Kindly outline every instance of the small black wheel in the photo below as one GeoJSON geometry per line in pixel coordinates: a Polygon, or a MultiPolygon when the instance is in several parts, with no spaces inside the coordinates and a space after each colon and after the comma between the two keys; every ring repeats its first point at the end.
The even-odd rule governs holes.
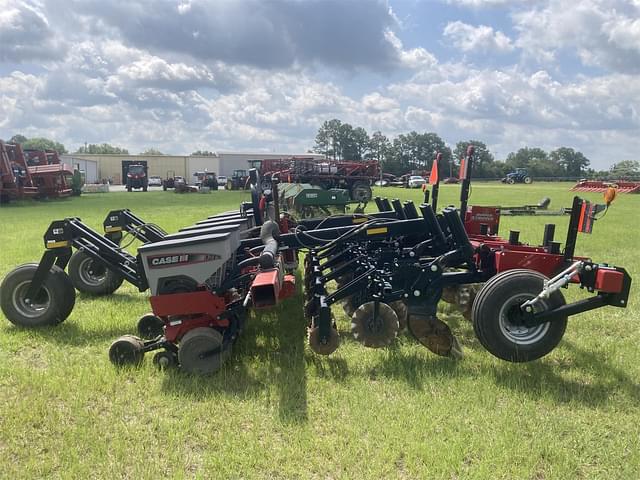
{"type": "Polygon", "coordinates": [[[350,191],[350,195],[352,200],[362,203],[371,201],[372,196],[372,191],[371,187],[367,183],[362,181],[358,181],[353,184],[350,191]]]}
{"type": "Polygon", "coordinates": [[[164,324],[163,320],[152,313],[148,313],[139,318],[137,326],[137,331],[141,338],[151,340],[149,339],[154,339],[164,334],[164,324]]]}
{"type": "Polygon", "coordinates": [[[36,327],[59,324],[69,316],[75,304],[75,292],[68,277],[65,272],[56,266],[52,267],[49,273],[45,278],[41,288],[34,298],[25,298],[38,267],[37,263],[23,264],[16,268],[7,275],[0,286],[0,307],[9,321],[16,325],[26,327],[36,327]]]}
{"type": "Polygon", "coordinates": [[[124,278],[111,270],[82,251],[76,251],[71,257],[68,266],[68,272],[74,287],[80,292],[95,295],[108,295],[114,292],[122,285],[124,278]]]}
{"type": "MultiPolygon", "coordinates": [[[[521,326],[517,321],[521,304],[537,296],[542,290],[547,277],[532,270],[517,269],[504,272],[492,278],[479,292],[473,304],[472,319],[476,335],[482,345],[491,353],[501,359],[513,362],[527,362],[543,357],[554,349],[563,337],[567,322],[566,316],[532,327],[521,326]]],[[[560,291],[555,291],[546,299],[539,301],[537,309],[541,311],[557,308],[565,304],[565,299],[560,291]]]]}
{"type": "Polygon", "coordinates": [[[222,334],[213,328],[200,327],[189,331],[184,335],[180,341],[178,353],[178,357],[181,368],[188,373],[203,375],[212,374],[220,369],[224,361],[230,352],[222,350],[223,346],[223,338],[222,334]]]}
{"type": "Polygon", "coordinates": [[[176,367],[178,365],[178,361],[177,354],[167,350],[156,352],[153,358],[153,364],[158,368],[162,370],[176,367]]]}
{"type": "Polygon", "coordinates": [[[109,360],[115,365],[119,367],[132,366],[136,366],[141,364],[144,357],[143,344],[142,340],[137,337],[130,335],[124,335],[112,343],[109,350],[109,360]]]}
{"type": "Polygon", "coordinates": [[[393,308],[387,304],[379,301],[376,309],[376,302],[370,301],[359,306],[352,316],[351,330],[355,339],[366,347],[375,348],[380,348],[390,345],[396,337],[399,330],[399,325],[398,318],[393,308]]]}

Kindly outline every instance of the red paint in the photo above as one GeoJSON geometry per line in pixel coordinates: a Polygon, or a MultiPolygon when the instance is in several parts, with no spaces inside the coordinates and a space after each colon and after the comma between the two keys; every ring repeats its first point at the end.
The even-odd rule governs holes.
{"type": "Polygon", "coordinates": [[[624,274],[616,270],[601,267],[597,270],[594,288],[599,292],[610,293],[618,293],[622,290],[624,278],[624,274]]]}

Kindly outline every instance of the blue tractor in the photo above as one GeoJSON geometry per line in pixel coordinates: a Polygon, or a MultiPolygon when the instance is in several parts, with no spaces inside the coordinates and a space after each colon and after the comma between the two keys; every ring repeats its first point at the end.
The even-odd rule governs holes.
{"type": "Polygon", "coordinates": [[[532,184],[532,177],[528,173],[527,169],[523,168],[516,168],[514,172],[509,173],[501,180],[503,184],[504,183],[512,184],[519,183],[532,184]]]}

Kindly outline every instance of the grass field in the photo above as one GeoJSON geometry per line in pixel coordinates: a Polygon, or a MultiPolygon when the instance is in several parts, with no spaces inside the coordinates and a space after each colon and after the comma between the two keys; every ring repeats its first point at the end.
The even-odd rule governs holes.
{"type": "MultiPolygon", "coordinates": [[[[572,318],[560,347],[543,359],[529,364],[511,364],[492,357],[475,339],[471,325],[456,313],[443,309],[442,316],[460,337],[467,357],[458,362],[436,357],[405,334],[389,350],[365,349],[349,337],[349,321],[336,309],[343,344],[331,357],[318,357],[307,348],[300,295],[266,313],[254,313],[228,364],[215,376],[202,378],[155,370],[148,357],[140,369],[118,371],[108,362],[107,349],[116,336],[134,332],[137,318],[149,310],[147,295],[126,284],[108,299],[78,295],[72,315],[59,327],[29,331],[14,327],[0,314],[0,477],[7,478],[453,478],[608,478],[640,478],[640,285],[634,285],[629,309],[604,308],[572,318]]],[[[68,200],[3,206],[0,211],[0,278],[20,263],[38,260],[43,250],[42,235],[51,220],[76,215],[98,230],[109,209],[126,207],[171,232],[217,212],[234,209],[247,194],[221,191],[208,195],[182,195],[160,192],[94,194],[68,200]]],[[[640,196],[621,195],[591,236],[580,235],[577,253],[627,268],[636,281],[640,278],[640,259],[636,243],[640,234],[640,196]]],[[[534,184],[530,186],[475,184],[471,204],[535,204],[544,196],[552,197],[552,209],[572,204],[568,184],[534,184]]],[[[503,218],[500,231],[521,230],[521,241],[540,242],[545,222],[558,222],[556,236],[563,239],[568,218],[519,218],[503,218]]],[[[421,192],[386,188],[375,193],[419,201],[421,192]]],[[[441,187],[441,206],[457,202],[459,186],[441,187]]],[[[567,294],[572,300],[581,296],[579,291],[567,294]]]]}

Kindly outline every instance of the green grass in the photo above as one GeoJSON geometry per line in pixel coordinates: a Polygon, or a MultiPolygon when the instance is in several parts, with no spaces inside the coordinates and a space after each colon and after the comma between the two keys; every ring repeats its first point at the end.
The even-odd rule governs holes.
{"type": "MultiPolygon", "coordinates": [[[[148,358],[140,369],[118,371],[108,362],[107,349],[116,336],[134,332],[138,316],[149,310],[147,295],[127,284],[108,299],[78,295],[74,313],[59,327],[34,330],[19,329],[0,317],[0,477],[9,478],[503,478],[638,478],[640,474],[640,296],[635,285],[628,309],[605,308],[573,318],[559,347],[544,359],[528,364],[511,364],[492,357],[475,339],[471,325],[455,312],[443,310],[442,315],[459,337],[467,355],[460,363],[436,357],[404,334],[390,350],[366,350],[349,337],[349,321],[336,309],[342,341],[339,351],[327,358],[314,355],[307,347],[300,295],[272,310],[251,315],[249,326],[224,369],[214,376],[202,378],[155,370],[148,358]]],[[[108,210],[125,207],[172,232],[216,212],[235,208],[246,195],[241,192],[219,192],[209,195],[177,195],[167,192],[94,194],[63,201],[17,204],[0,209],[0,278],[20,263],[38,260],[43,250],[42,236],[50,220],[76,215],[98,230],[108,210]]],[[[597,222],[592,236],[580,235],[577,253],[626,267],[637,280],[640,276],[637,240],[640,235],[640,196],[621,195],[603,220],[597,222]]],[[[552,208],[571,205],[569,184],[536,184],[529,186],[473,185],[472,204],[502,204],[537,203],[544,195],[553,198],[552,208]]],[[[544,222],[558,222],[556,237],[563,238],[568,218],[503,218],[501,232],[519,228],[524,241],[540,242],[544,222]]],[[[421,192],[385,188],[380,194],[419,201],[421,192]]],[[[441,206],[457,202],[459,186],[442,187],[441,206]]],[[[569,298],[579,298],[581,291],[570,293],[569,298]]]]}

